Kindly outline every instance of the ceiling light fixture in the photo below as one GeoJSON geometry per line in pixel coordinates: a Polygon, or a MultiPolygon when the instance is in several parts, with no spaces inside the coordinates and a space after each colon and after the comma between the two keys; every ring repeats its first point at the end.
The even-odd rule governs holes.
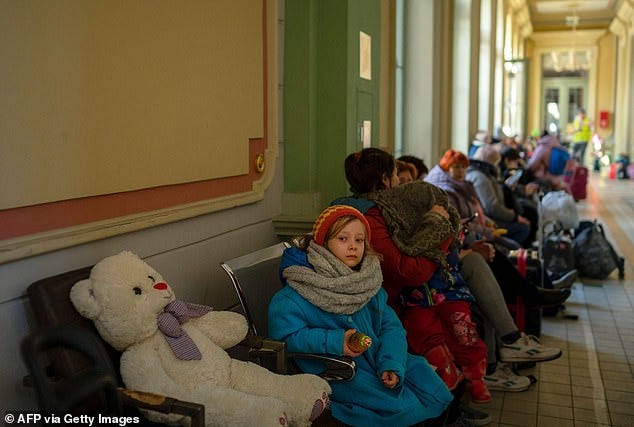
{"type": "Polygon", "coordinates": [[[571,16],[566,16],[565,21],[567,26],[571,27],[572,31],[572,44],[571,48],[568,52],[564,51],[560,52],[552,52],[551,56],[553,63],[553,67],[556,72],[569,71],[588,70],[591,65],[591,54],[587,51],[577,51],[576,47],[577,35],[577,26],[579,23],[579,17],[576,13],[577,3],[572,3],[569,5],[572,9],[573,13],[571,16]]]}

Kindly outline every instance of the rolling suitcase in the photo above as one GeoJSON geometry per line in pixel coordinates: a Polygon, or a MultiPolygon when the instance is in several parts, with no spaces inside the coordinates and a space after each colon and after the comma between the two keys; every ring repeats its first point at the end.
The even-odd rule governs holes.
{"type": "Polygon", "coordinates": [[[589,170],[586,166],[577,165],[570,171],[564,176],[564,181],[569,184],[573,197],[576,201],[586,199],[587,195],[587,183],[589,170]]]}
{"type": "MultiPolygon", "coordinates": [[[[519,330],[529,335],[541,336],[541,319],[542,313],[540,308],[531,308],[525,307],[522,297],[518,294],[515,302],[506,305],[512,315],[519,330]]],[[[521,248],[509,251],[509,259],[516,260],[517,268],[521,275],[525,278],[536,272],[536,266],[540,264],[539,255],[536,251],[521,248]]]]}

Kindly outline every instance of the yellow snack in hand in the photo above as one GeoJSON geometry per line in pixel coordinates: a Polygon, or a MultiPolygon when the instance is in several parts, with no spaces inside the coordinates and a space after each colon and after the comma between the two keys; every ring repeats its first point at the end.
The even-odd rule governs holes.
{"type": "Polygon", "coordinates": [[[501,236],[508,233],[508,230],[503,228],[498,228],[493,231],[493,232],[495,236],[501,236]]]}
{"type": "Polygon", "coordinates": [[[362,352],[368,349],[372,344],[372,339],[368,336],[362,333],[357,331],[349,337],[348,341],[348,345],[349,349],[356,353],[362,352]]]}

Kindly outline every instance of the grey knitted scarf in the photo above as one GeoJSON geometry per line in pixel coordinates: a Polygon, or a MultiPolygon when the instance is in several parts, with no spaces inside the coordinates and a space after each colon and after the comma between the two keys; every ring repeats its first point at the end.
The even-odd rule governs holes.
{"type": "Polygon", "coordinates": [[[379,260],[376,256],[369,254],[365,255],[359,271],[355,271],[346,265],[327,249],[311,241],[307,250],[309,263],[313,266],[314,270],[306,266],[293,265],[283,270],[283,276],[291,287],[312,304],[325,311],[337,314],[351,314],[361,309],[381,289],[382,277],[379,260]]]}
{"type": "Polygon", "coordinates": [[[438,187],[425,182],[415,182],[389,189],[368,193],[365,197],[374,201],[378,207],[385,221],[392,240],[399,250],[409,256],[424,256],[438,263],[443,269],[447,269],[446,253],[440,250],[440,244],[451,237],[456,241],[460,230],[460,217],[455,208],[449,204],[446,192],[438,187]],[[449,214],[449,220],[430,210],[435,205],[439,205],[445,208],[449,214]]]}

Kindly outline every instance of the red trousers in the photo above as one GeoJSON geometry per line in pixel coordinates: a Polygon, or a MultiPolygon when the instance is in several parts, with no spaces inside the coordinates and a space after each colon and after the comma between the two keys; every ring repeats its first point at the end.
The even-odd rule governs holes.
{"type": "Polygon", "coordinates": [[[463,367],[473,366],[487,358],[487,348],[477,332],[476,327],[471,318],[470,304],[465,301],[454,301],[444,300],[438,305],[431,307],[408,307],[401,312],[401,318],[403,325],[407,332],[407,341],[412,352],[419,355],[424,355],[431,349],[439,345],[446,344],[454,358],[457,365],[463,367]]]}

